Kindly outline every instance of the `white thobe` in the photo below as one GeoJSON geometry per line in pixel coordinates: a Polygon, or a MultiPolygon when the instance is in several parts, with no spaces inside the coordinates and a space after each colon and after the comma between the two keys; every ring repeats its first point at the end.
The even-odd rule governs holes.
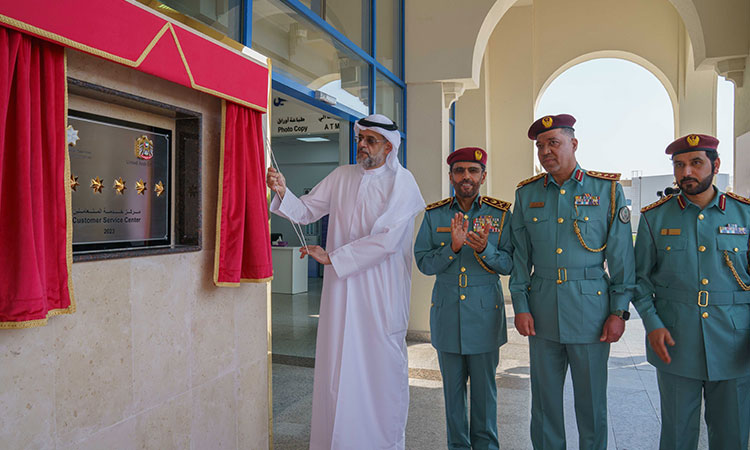
{"type": "Polygon", "coordinates": [[[298,198],[288,189],[282,201],[276,196],[270,205],[272,212],[301,224],[311,223],[330,213],[326,249],[333,264],[325,266],[317,336],[310,446],[311,450],[346,449],[403,449],[405,444],[405,428],[408,409],[408,369],[405,339],[408,322],[412,259],[411,248],[415,216],[425,206],[412,175],[401,167],[399,175],[386,165],[377,169],[365,170],[356,164],[337,168],[306,195],[298,198]]]}

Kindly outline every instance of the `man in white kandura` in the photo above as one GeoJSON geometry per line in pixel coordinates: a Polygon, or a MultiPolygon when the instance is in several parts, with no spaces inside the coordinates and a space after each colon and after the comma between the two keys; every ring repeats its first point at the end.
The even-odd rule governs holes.
{"type": "Polygon", "coordinates": [[[268,168],[267,185],[277,193],[271,204],[271,212],[301,224],[311,223],[330,213],[326,249],[309,245],[309,255],[325,266],[317,337],[310,446],[310,450],[347,449],[404,449],[408,401],[408,369],[405,337],[408,324],[414,220],[425,204],[412,174],[399,164],[397,156],[400,140],[396,125],[384,115],[375,114],[359,120],[353,128],[358,141],[357,164],[338,167],[307,194],[298,198],[287,189],[283,175],[272,168],[268,168]]]}

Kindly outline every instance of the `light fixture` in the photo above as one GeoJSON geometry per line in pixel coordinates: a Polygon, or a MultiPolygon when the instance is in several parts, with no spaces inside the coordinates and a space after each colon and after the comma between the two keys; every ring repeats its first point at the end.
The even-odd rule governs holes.
{"type": "Polygon", "coordinates": [[[299,137],[295,139],[305,142],[326,142],[330,141],[329,139],[321,137],[299,137]]]}

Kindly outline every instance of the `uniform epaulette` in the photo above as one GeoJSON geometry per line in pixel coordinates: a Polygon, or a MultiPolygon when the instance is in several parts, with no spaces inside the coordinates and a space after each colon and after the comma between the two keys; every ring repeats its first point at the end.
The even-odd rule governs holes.
{"type": "Polygon", "coordinates": [[[541,173],[526,179],[518,183],[517,188],[519,188],[538,180],[546,176],[546,173],[541,173]]]}
{"type": "Polygon", "coordinates": [[[483,203],[503,211],[507,211],[510,209],[511,203],[496,199],[491,197],[483,196],[481,199],[481,203],[483,203]]]}
{"type": "Polygon", "coordinates": [[[428,211],[442,206],[447,204],[451,202],[452,198],[453,197],[449,197],[444,199],[430,204],[426,206],[425,210],[428,211]]]}
{"type": "Polygon", "coordinates": [[[585,173],[592,177],[612,181],[619,181],[621,174],[619,173],[612,173],[593,171],[589,170],[585,173]]]}
{"type": "Polygon", "coordinates": [[[750,205],[750,198],[747,198],[739,195],[732,192],[726,192],[726,195],[742,203],[750,205]]]}
{"type": "Polygon", "coordinates": [[[641,213],[645,213],[645,212],[663,204],[670,200],[673,196],[674,195],[668,195],[655,202],[648,205],[642,208],[641,209],[641,213]]]}

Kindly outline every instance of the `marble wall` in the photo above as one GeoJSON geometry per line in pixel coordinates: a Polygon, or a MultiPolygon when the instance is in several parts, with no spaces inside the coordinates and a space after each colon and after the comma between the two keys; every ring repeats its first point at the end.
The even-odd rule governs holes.
{"type": "Polygon", "coordinates": [[[199,252],[77,263],[72,266],[77,312],[72,315],[53,317],[45,327],[18,330],[0,330],[0,447],[10,449],[268,449],[269,441],[268,327],[267,322],[268,284],[245,284],[238,288],[217,288],[212,285],[221,106],[218,99],[119,65],[74,51],[68,51],[68,76],[203,113],[203,158],[202,162],[203,208],[203,250],[199,252]]]}

